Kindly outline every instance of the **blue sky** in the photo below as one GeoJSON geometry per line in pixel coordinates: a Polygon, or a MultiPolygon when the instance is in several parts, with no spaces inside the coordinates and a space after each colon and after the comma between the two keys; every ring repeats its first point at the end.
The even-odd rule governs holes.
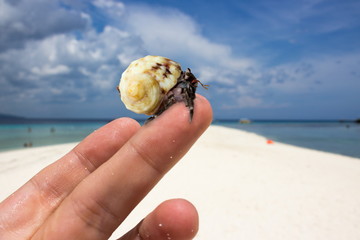
{"type": "Polygon", "coordinates": [[[356,0],[311,0],[307,1],[229,0],[218,1],[208,0],[196,0],[190,1],[168,0],[149,1],[127,0],[122,1],[108,0],[76,1],[68,0],[0,0],[0,113],[19,115],[29,117],[62,118],[112,118],[124,116],[142,117],[126,110],[120,100],[116,88],[121,74],[131,61],[149,54],[165,56],[177,61],[185,68],[189,67],[202,82],[210,85],[209,91],[198,87],[198,92],[206,96],[213,105],[215,118],[298,119],[351,119],[360,118],[360,2],[356,0]]]}

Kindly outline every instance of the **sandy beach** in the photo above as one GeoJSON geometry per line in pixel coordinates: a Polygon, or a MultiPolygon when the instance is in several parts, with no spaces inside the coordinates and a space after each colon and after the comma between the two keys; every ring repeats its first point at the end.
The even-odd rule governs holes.
{"type": "MultiPolygon", "coordinates": [[[[164,178],[137,207],[120,228],[116,231],[111,239],[116,239],[136,224],[150,211],[163,201],[172,198],[184,198],[189,200],[197,207],[200,217],[200,229],[196,239],[224,239],[228,240],[245,239],[294,239],[323,239],[332,240],[344,239],[351,240],[360,239],[360,159],[307,149],[279,143],[267,144],[266,138],[250,133],[212,125],[190,151],[164,178]]],[[[0,201],[13,192],[38,171],[63,155],[77,144],[75,143],[11,151],[0,153],[0,201]]]]}

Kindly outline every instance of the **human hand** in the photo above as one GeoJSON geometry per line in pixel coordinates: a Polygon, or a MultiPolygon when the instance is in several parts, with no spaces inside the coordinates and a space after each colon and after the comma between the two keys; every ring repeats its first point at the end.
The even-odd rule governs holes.
{"type": "MultiPolygon", "coordinates": [[[[155,120],[142,127],[132,119],[126,118],[117,119],[101,128],[90,135],[66,155],[41,171],[18,190],[0,204],[0,239],[12,240],[25,239],[78,239],[85,239],[92,240],[107,239],[133,209],[167,172],[188,150],[209,125],[212,119],[212,113],[210,105],[206,99],[198,95],[195,101],[195,112],[193,120],[190,124],[188,110],[182,103],[176,104],[155,120]]],[[[198,216],[196,210],[188,201],[177,199],[167,201],[161,204],[133,229],[123,236],[120,240],[141,239],[192,239],[196,234],[198,227],[198,216]]]]}

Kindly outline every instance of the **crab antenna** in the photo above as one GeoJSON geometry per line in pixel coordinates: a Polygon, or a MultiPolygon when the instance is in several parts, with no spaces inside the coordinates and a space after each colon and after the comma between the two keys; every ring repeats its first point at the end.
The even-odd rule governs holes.
{"type": "Polygon", "coordinates": [[[202,82],[198,80],[198,81],[204,89],[208,90],[208,87],[210,87],[210,85],[200,83],[202,82]]]}
{"type": "Polygon", "coordinates": [[[208,90],[208,88],[210,85],[203,84],[200,80],[196,79],[194,79],[193,82],[195,82],[200,83],[203,88],[207,90],[208,90]]]}

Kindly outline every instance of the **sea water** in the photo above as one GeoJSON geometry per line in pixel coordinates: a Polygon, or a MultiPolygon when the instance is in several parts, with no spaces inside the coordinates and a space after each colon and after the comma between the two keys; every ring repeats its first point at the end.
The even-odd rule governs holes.
{"type": "Polygon", "coordinates": [[[21,123],[11,124],[0,124],[0,151],[2,151],[27,147],[33,147],[57,144],[74,142],[78,142],[94,131],[107,123],[107,121],[76,121],[64,120],[58,121],[54,120],[50,121],[42,120],[32,120],[30,121],[24,121],[21,123]]]}
{"type": "MultiPolygon", "coordinates": [[[[303,147],[360,158],[360,124],[356,124],[352,122],[322,121],[254,121],[249,124],[241,124],[237,121],[214,121],[214,124],[243,130],[261,135],[276,142],[281,142],[303,147]]],[[[12,123],[0,124],[0,151],[15,149],[73,142],[78,142],[97,129],[109,122],[108,120],[26,120],[16,123],[12,123]]]]}
{"type": "Polygon", "coordinates": [[[360,125],[353,122],[325,121],[255,121],[248,124],[242,124],[237,121],[221,121],[214,124],[243,130],[261,135],[276,142],[281,142],[302,147],[345,155],[353,157],[360,158],[360,125]]]}

